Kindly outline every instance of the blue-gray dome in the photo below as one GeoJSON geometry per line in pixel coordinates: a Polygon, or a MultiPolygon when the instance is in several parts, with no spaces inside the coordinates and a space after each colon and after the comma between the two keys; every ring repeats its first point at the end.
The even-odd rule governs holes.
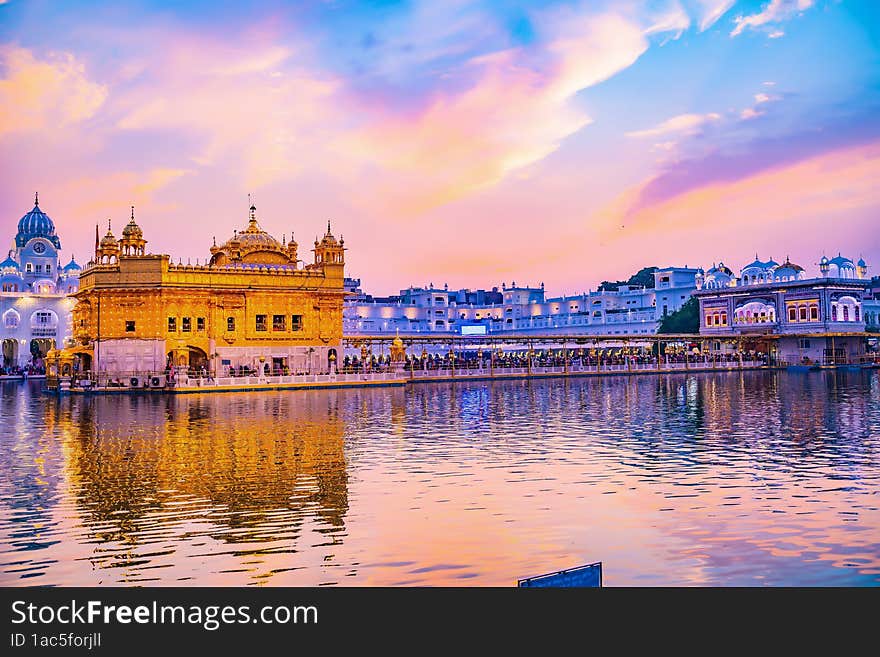
{"type": "Polygon", "coordinates": [[[852,260],[849,259],[839,254],[837,257],[832,258],[829,262],[829,264],[835,265],[841,268],[846,268],[844,267],[853,268],[854,266],[852,260]]]}
{"type": "Polygon", "coordinates": [[[733,272],[729,268],[725,266],[722,261],[708,270],[707,274],[712,275],[716,275],[720,273],[729,276],[733,276],[733,272]]]}
{"type": "Polygon", "coordinates": [[[39,209],[38,199],[35,195],[35,204],[33,209],[22,217],[18,224],[18,232],[15,239],[16,247],[23,247],[32,239],[36,237],[41,237],[46,239],[54,245],[57,249],[61,248],[60,241],[55,232],[54,224],[48,215],[39,209]]]}
{"type": "Polygon", "coordinates": [[[9,255],[7,259],[0,263],[0,270],[7,269],[13,269],[20,272],[20,265],[9,255]]]}
{"type": "Polygon", "coordinates": [[[756,257],[755,261],[743,267],[741,271],[757,268],[757,269],[766,270],[776,267],[779,263],[775,262],[771,257],[767,262],[763,262],[758,258],[756,253],[756,257]]]}
{"type": "Polygon", "coordinates": [[[76,263],[72,255],[70,262],[63,267],[62,270],[64,273],[75,271],[81,271],[82,267],[76,263]]]}

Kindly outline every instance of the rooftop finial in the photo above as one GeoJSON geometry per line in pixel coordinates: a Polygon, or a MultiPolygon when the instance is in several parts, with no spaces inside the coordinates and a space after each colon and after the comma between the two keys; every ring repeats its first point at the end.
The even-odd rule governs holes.
{"type": "Polygon", "coordinates": [[[216,242],[216,236],[213,236],[213,246],[217,247],[216,242]]]}
{"type": "Polygon", "coordinates": [[[108,233],[111,232],[111,220],[112,219],[108,218],[108,233]]]}
{"type": "Polygon", "coordinates": [[[330,235],[331,233],[331,229],[330,220],[328,220],[327,225],[327,235],[330,235]]]}
{"type": "Polygon", "coordinates": [[[133,223],[135,219],[134,214],[134,205],[132,205],[131,208],[131,220],[133,223]]]}
{"type": "Polygon", "coordinates": [[[36,190],[35,193],[35,206],[39,206],[38,193],[36,190]]]}

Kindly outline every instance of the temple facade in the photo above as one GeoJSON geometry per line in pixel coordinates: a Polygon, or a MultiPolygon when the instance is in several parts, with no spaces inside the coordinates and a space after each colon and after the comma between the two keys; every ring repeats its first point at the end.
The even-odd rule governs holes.
{"type": "Polygon", "coordinates": [[[221,376],[242,372],[277,373],[320,373],[332,370],[342,336],[342,307],[344,294],[344,240],[334,238],[328,221],[326,233],[314,243],[313,262],[305,265],[298,258],[296,241],[277,240],[259,226],[254,205],[250,207],[247,226],[222,244],[213,243],[207,265],[174,264],[168,255],[147,253],[143,229],[135,222],[134,213],[117,240],[108,222],[108,232],[99,240],[97,230],[95,255],[82,272],[73,315],[73,334],[76,344],[62,353],[62,369],[97,372],[99,376],[123,378],[127,386],[134,379],[164,375],[182,367],[221,376]]]}
{"type": "Polygon", "coordinates": [[[0,265],[0,342],[2,346],[1,374],[15,372],[25,369],[38,372],[42,370],[45,356],[52,349],[63,344],[71,335],[71,312],[74,301],[66,296],[77,291],[80,267],[72,257],[68,263],[62,266],[60,256],[61,242],[52,219],[39,207],[39,198],[35,194],[34,207],[19,220],[12,247],[0,265]]]}

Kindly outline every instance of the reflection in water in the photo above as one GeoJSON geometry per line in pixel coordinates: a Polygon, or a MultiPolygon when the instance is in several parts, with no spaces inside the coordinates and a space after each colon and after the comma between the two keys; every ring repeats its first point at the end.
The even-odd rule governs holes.
{"type": "Polygon", "coordinates": [[[0,448],[0,584],[174,584],[183,581],[209,585],[428,584],[510,585],[518,577],[602,559],[608,584],[880,584],[880,443],[880,372],[803,373],[755,372],[583,379],[429,384],[397,388],[163,396],[45,397],[34,384],[3,383],[0,411],[4,431],[0,448]]]}

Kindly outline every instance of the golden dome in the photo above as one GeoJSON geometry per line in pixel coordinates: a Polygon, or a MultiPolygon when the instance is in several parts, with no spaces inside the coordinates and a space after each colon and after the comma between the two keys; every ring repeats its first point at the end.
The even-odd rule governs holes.
{"type": "Polygon", "coordinates": [[[211,265],[223,265],[235,262],[269,264],[295,264],[291,259],[287,247],[260,227],[255,216],[256,208],[252,205],[250,209],[248,225],[244,231],[236,232],[234,236],[221,245],[211,247],[212,258],[211,265]]]}
{"type": "Polygon", "coordinates": [[[117,241],[112,232],[110,225],[110,221],[108,219],[108,230],[104,237],[101,239],[100,243],[101,247],[117,247],[117,241]]]}
{"type": "Polygon", "coordinates": [[[337,244],[341,245],[331,233],[331,227],[329,219],[327,225],[327,230],[325,234],[319,242],[316,238],[315,246],[337,246],[337,244]]]}
{"type": "Polygon", "coordinates": [[[135,222],[132,208],[132,216],[130,220],[123,230],[122,234],[123,238],[134,239],[141,239],[143,236],[143,232],[139,225],[135,222]]]}

